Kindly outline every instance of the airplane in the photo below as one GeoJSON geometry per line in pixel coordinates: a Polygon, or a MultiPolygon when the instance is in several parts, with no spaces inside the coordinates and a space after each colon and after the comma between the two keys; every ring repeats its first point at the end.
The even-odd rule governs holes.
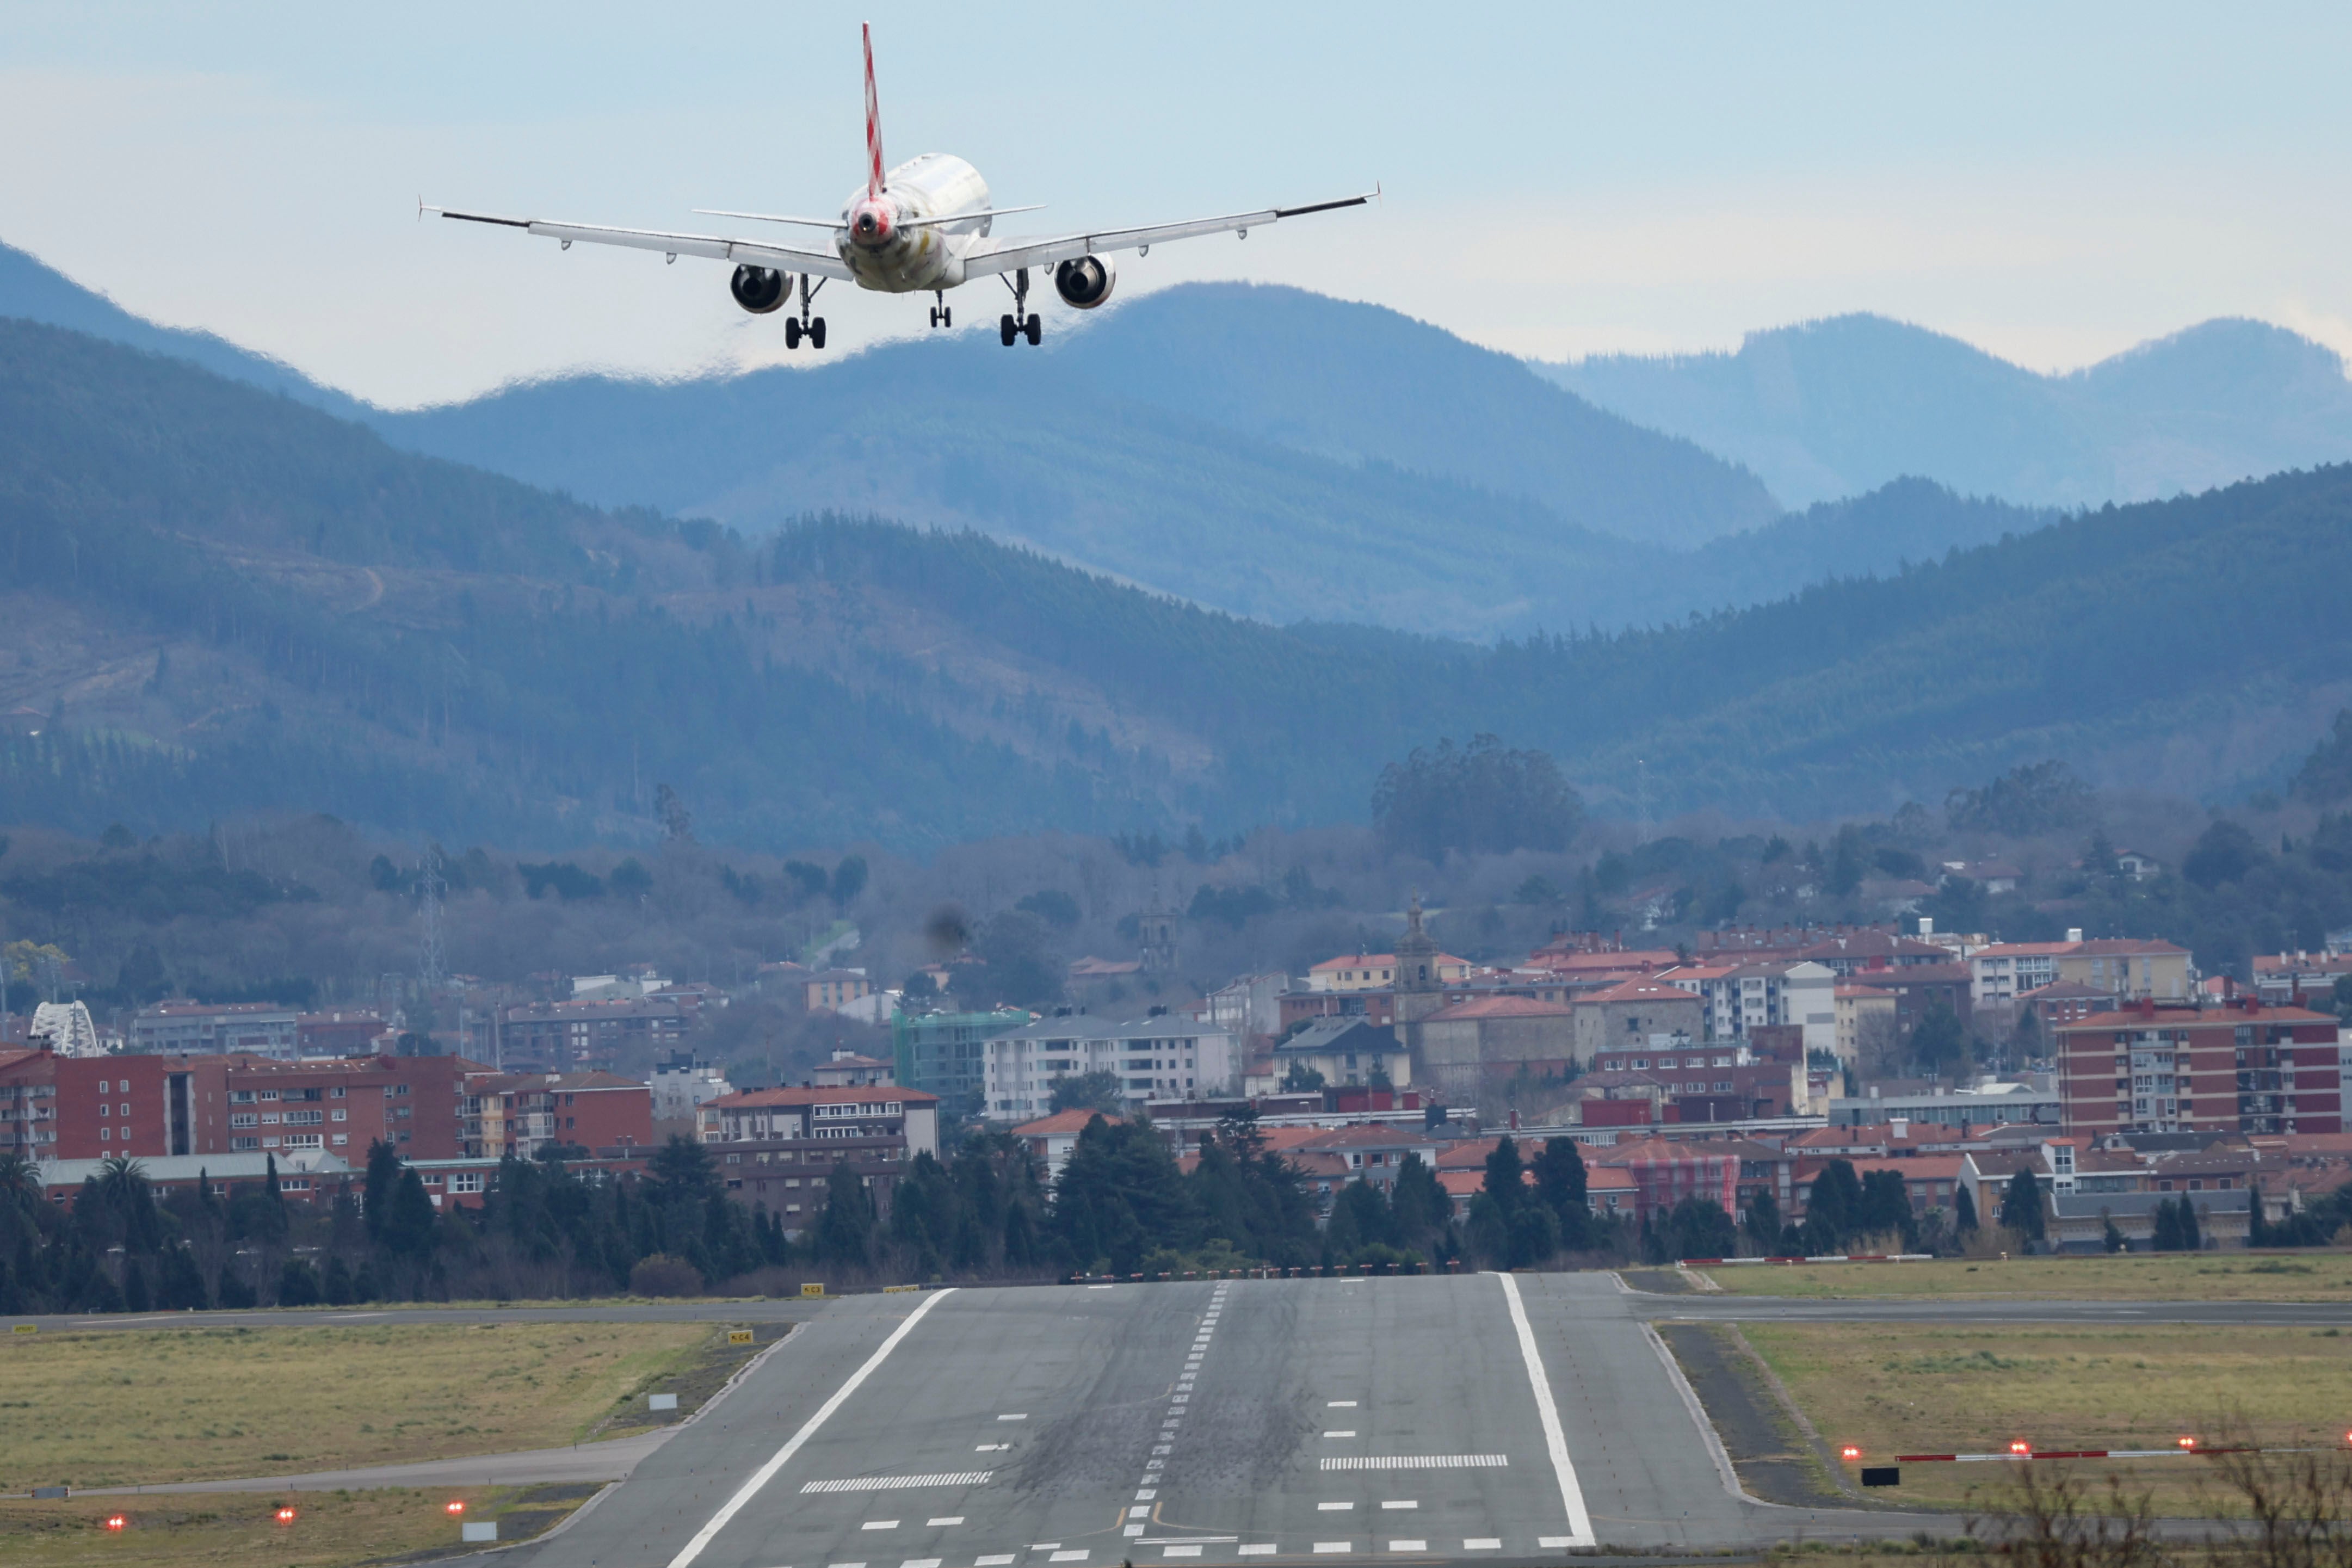
{"type": "Polygon", "coordinates": [[[935,329],[953,326],[945,290],[991,275],[1006,281],[1014,308],[999,321],[1002,344],[1042,342],[1042,321],[1028,309],[1031,268],[1051,268],[1055,293],[1074,310],[1094,310],[1110,299],[1117,280],[1111,252],[1129,250],[1146,256],[1152,245],[1225,231],[1239,235],[1290,217],[1365,205],[1379,198],[1381,190],[1339,199],[1137,228],[1025,238],[993,238],[992,219],[1040,206],[994,207],[979,171],[961,158],[928,153],[885,172],[869,23],[864,26],[867,173],[865,185],[850,194],[837,220],[698,208],[696,214],[831,231],[832,251],[716,236],[602,226],[418,206],[445,218],[514,228],[558,240],[566,251],[576,241],[661,251],[671,264],[682,254],[736,263],[730,292],[746,312],[768,315],[789,303],[797,274],[799,310],[784,322],[787,349],[825,347],[825,321],[811,315],[811,302],[826,281],[845,279],[866,289],[889,293],[934,292],[929,324],[935,329]]]}

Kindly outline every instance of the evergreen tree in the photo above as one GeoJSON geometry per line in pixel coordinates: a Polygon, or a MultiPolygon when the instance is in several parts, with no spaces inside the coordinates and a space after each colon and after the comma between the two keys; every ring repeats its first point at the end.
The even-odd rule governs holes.
{"type": "Polygon", "coordinates": [[[1904,1251],[1915,1250],[1916,1243],[1916,1223],[1904,1176],[1899,1171],[1882,1169],[1868,1173],[1862,1181],[1857,1233],[1865,1236],[1893,1235],[1898,1237],[1904,1251]]]}
{"type": "Polygon", "coordinates": [[[1752,1196],[1747,1213],[1747,1231],[1751,1244],[1762,1254],[1771,1255],[1779,1245],[1782,1224],[1777,1198],[1769,1187],[1759,1187],[1752,1196]]]}
{"type": "Polygon", "coordinates": [[[2042,1239],[2046,1231],[2040,1184],[2030,1166],[2019,1169],[2009,1184],[2000,1207],[2000,1221],[2002,1226],[2033,1240],[2042,1239]]]}
{"type": "Polygon", "coordinates": [[[1956,1204],[1957,1229],[1963,1236],[1979,1228],[1979,1218],[1975,1203],[1969,1188],[1964,1184],[1956,1184],[1956,1204]]]}
{"type": "Polygon", "coordinates": [[[861,1181],[850,1171],[847,1160],[838,1161],[827,1180],[826,1201],[816,1228],[815,1255],[824,1264],[862,1269],[869,1265],[874,1217],[870,1196],[861,1181]]]}
{"type": "Polygon", "coordinates": [[[1832,1159],[1822,1169],[1810,1185],[1804,1233],[1806,1252],[1814,1255],[1829,1255],[1843,1251],[1862,1221],[1862,1188],[1851,1161],[1832,1159]]]}
{"type": "Polygon", "coordinates": [[[2179,1235],[2182,1250],[2201,1252],[2203,1244],[2199,1220],[2193,1201],[2190,1197],[2184,1195],[2179,1200],[2179,1235]]]}
{"type": "Polygon", "coordinates": [[[1561,1247],[1575,1253],[1591,1247],[1591,1218],[1587,1171],[1577,1144],[1571,1138],[1546,1139],[1532,1165],[1538,1195],[1555,1212],[1561,1247]]]}
{"type": "Polygon", "coordinates": [[[2153,1248],[2159,1252],[2176,1252],[2183,1249],[2179,1213],[2172,1199],[2165,1198],[2156,1205],[2153,1214],[2153,1248]]]}

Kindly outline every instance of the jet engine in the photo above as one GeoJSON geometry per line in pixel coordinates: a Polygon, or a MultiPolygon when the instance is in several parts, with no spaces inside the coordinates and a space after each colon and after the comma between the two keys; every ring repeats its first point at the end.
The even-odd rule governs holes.
{"type": "Polygon", "coordinates": [[[1115,285],[1115,269],[1110,258],[1089,255],[1059,263],[1054,272],[1055,288],[1063,303],[1080,310],[1090,310],[1098,307],[1110,298],[1115,285]]]}
{"type": "Polygon", "coordinates": [[[741,264],[735,269],[730,283],[730,291],[737,303],[749,313],[761,314],[773,312],[783,304],[790,291],[791,277],[782,271],[741,264]]]}

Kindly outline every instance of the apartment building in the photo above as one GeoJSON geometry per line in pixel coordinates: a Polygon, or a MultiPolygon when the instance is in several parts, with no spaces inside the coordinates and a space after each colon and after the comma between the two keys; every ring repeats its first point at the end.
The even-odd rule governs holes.
{"type": "Polygon", "coordinates": [[[648,1085],[602,1071],[568,1074],[470,1074],[464,1081],[461,1139],[466,1157],[495,1160],[508,1154],[530,1159],[550,1143],[584,1148],[594,1157],[625,1158],[652,1146],[652,1096],[648,1085]]]}
{"type": "Polygon", "coordinates": [[[1054,1085],[1063,1078],[1103,1071],[1118,1077],[1125,1098],[1137,1108],[1155,1098],[1220,1098],[1240,1092],[1243,1064],[1234,1035],[1186,1015],[1157,1010],[1143,1018],[1120,1021],[1079,1013],[1044,1018],[983,1041],[983,1114],[996,1121],[1027,1121],[1049,1110],[1054,1085]]]}
{"type": "Polygon", "coordinates": [[[1995,943],[1976,951],[1968,961],[1972,973],[1972,1004],[1978,1008],[2009,1007],[2027,993],[2063,981],[2089,986],[2125,1001],[2186,1002],[2193,996],[2194,973],[2188,950],[2154,939],[2102,939],[2085,942],[2079,928],[2070,929],[2063,942],[1995,943]]]}
{"type": "Polygon", "coordinates": [[[598,1068],[609,1070],[623,1059],[648,1062],[683,1041],[689,1018],[677,1001],[663,997],[621,997],[514,1005],[506,1009],[500,1020],[499,1066],[510,1070],[564,1073],[598,1068]]]}
{"type": "Polygon", "coordinates": [[[2055,1026],[2062,1065],[2059,1088],[2067,1133],[2095,1138],[2121,1133],[2330,1133],[2343,1131],[2337,1021],[2332,1015],[2271,1005],[2251,996],[2221,1006],[2168,1005],[2153,1000],[2055,1026]]]}
{"type": "Polygon", "coordinates": [[[828,1184],[843,1169],[870,1193],[878,1214],[887,1219],[897,1182],[916,1154],[939,1154],[939,1097],[921,1090],[883,1086],[746,1089],[701,1105],[697,1115],[730,1198],[775,1213],[788,1233],[795,1233],[822,1212],[828,1184]]]}
{"type": "Polygon", "coordinates": [[[300,1054],[299,1015],[294,1008],[267,1004],[207,1005],[186,1002],[166,1002],[138,1011],[132,1021],[129,1047],[132,1054],[183,1055],[240,1053],[280,1059],[293,1059],[300,1054]]]}

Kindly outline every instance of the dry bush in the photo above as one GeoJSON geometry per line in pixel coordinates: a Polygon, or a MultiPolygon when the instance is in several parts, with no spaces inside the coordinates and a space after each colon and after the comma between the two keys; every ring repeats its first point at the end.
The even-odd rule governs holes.
{"type": "Polygon", "coordinates": [[[653,1298],[698,1296],[704,1293],[704,1282],[700,1273],[690,1262],[665,1254],[652,1254],[639,1260],[631,1270],[630,1288],[633,1294],[653,1298]]]}

